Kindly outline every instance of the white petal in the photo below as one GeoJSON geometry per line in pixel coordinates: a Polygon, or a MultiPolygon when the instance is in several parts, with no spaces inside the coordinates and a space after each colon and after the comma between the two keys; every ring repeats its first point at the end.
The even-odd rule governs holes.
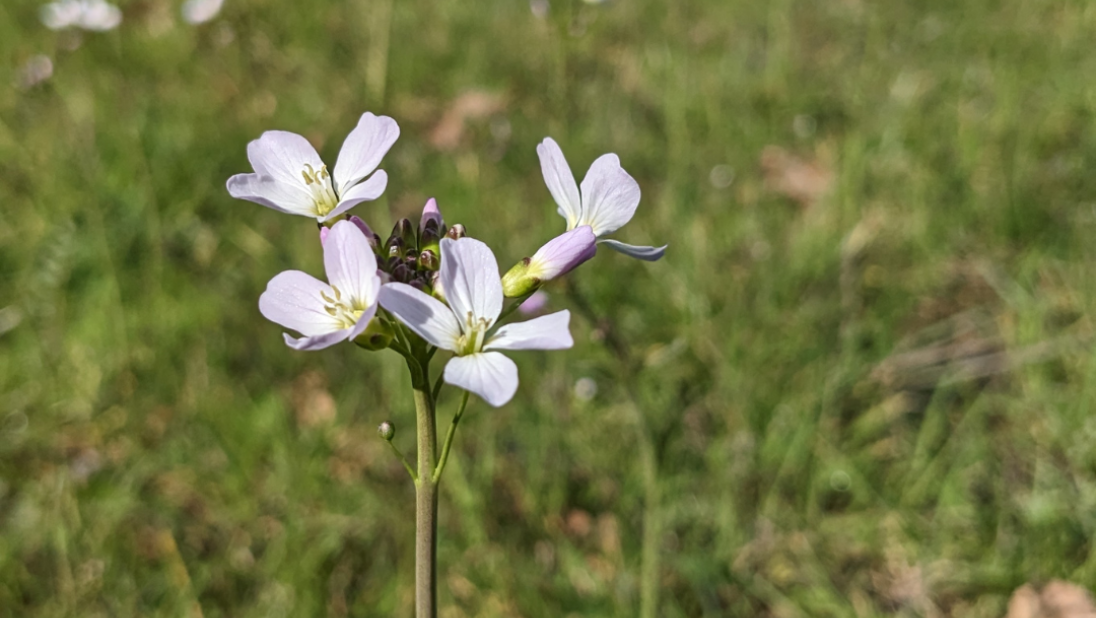
{"type": "Polygon", "coordinates": [[[380,305],[429,343],[440,348],[452,351],[457,350],[457,342],[461,335],[461,328],[451,310],[438,300],[406,284],[394,282],[383,285],[379,294],[380,305]]]}
{"type": "Polygon", "coordinates": [[[445,382],[476,394],[493,407],[498,407],[508,402],[517,390],[518,382],[517,366],[510,359],[498,352],[486,352],[451,358],[444,370],[444,378],[445,382]]]}
{"type": "Polygon", "coordinates": [[[375,200],[381,196],[387,187],[388,178],[385,170],[379,170],[366,180],[355,185],[343,194],[339,202],[333,210],[320,220],[322,222],[335,218],[361,202],[375,200]]]}
{"type": "Polygon", "coordinates": [[[488,246],[476,239],[465,237],[458,240],[447,238],[441,240],[441,262],[439,278],[447,301],[460,322],[465,324],[469,313],[474,321],[485,319],[489,328],[501,313],[503,299],[503,292],[496,259],[488,246]]]}
{"type": "Polygon", "coordinates": [[[325,334],[313,336],[307,336],[299,338],[294,338],[287,333],[283,333],[284,340],[288,346],[296,350],[309,351],[318,350],[326,348],[346,340],[350,337],[352,329],[348,328],[325,334]]]}
{"type": "Polygon", "coordinates": [[[526,350],[530,349],[543,350],[567,349],[573,346],[573,340],[569,330],[570,311],[565,310],[523,322],[509,324],[502,326],[484,346],[484,350],[526,350]]]}
{"type": "Polygon", "coordinates": [[[83,5],[77,0],[60,0],[60,1],[47,4],[41,7],[39,15],[42,22],[46,27],[52,30],[60,30],[77,24],[81,18],[83,13],[83,5]]]}
{"type": "Polygon", "coordinates": [[[607,239],[599,241],[599,244],[604,244],[617,251],[631,257],[646,261],[656,261],[662,258],[668,246],[657,247],[647,246],[636,246],[623,243],[615,240],[607,239]]]}
{"type": "Polygon", "coordinates": [[[591,166],[581,185],[582,201],[582,215],[580,223],[591,225],[596,236],[602,236],[618,229],[632,219],[640,200],[640,189],[638,183],[620,166],[619,159],[615,154],[606,154],[598,158],[591,166]]]}
{"type": "Polygon", "coordinates": [[[315,207],[314,202],[310,195],[298,187],[284,183],[270,176],[265,176],[258,174],[238,174],[231,177],[226,184],[227,190],[232,197],[251,201],[284,213],[315,217],[315,207]]]}
{"type": "Polygon", "coordinates": [[[567,220],[568,230],[576,226],[581,215],[581,203],[578,188],[571,170],[559,146],[551,137],[544,139],[542,143],[537,146],[537,151],[540,161],[543,175],[547,186],[558,206],[558,213],[567,220]]]}
{"type": "Polygon", "coordinates": [[[324,164],[313,146],[303,137],[294,133],[283,131],[265,131],[260,138],[249,143],[248,148],[248,157],[256,173],[273,178],[288,185],[298,187],[302,192],[309,194],[302,172],[306,170],[306,164],[318,171],[324,164]]]}
{"type": "Polygon", "coordinates": [[[376,303],[380,285],[375,256],[369,243],[361,229],[350,221],[343,220],[336,223],[331,229],[323,245],[325,269],[329,283],[343,293],[343,300],[349,303],[352,298],[356,307],[368,307],[376,303]]]}
{"type": "Polygon", "coordinates": [[[342,193],[375,170],[384,156],[398,138],[400,133],[398,125],[392,118],[366,112],[360,118],[356,127],[347,137],[340,150],[333,174],[336,190],[342,193]]]}
{"type": "Polygon", "coordinates": [[[213,19],[220,11],[223,4],[223,0],[188,0],[183,5],[181,10],[184,20],[189,23],[194,25],[204,23],[213,19]]]}
{"type": "Polygon", "coordinates": [[[342,324],[325,311],[322,293],[332,296],[333,292],[330,286],[307,274],[300,271],[286,271],[277,275],[269,282],[266,291],[260,296],[259,309],[264,317],[287,328],[297,331],[306,336],[314,336],[328,334],[342,329],[342,324]]]}
{"type": "Polygon", "coordinates": [[[118,26],[122,20],[122,12],[118,7],[103,0],[87,0],[79,24],[84,29],[95,31],[108,31],[118,26]]]}

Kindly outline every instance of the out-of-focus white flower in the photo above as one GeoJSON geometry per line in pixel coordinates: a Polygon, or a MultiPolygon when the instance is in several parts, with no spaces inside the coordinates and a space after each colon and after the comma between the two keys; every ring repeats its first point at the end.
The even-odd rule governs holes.
{"type": "Polygon", "coordinates": [[[596,381],[588,377],[584,377],[577,380],[574,386],[574,394],[576,398],[582,401],[590,401],[595,397],[598,391],[598,386],[596,381]]]}
{"type": "Polygon", "coordinates": [[[92,31],[107,31],[115,28],[122,22],[122,12],[118,7],[103,0],[60,0],[44,5],[40,10],[40,19],[47,28],[57,30],[74,27],[92,31]]]}
{"type": "Polygon", "coordinates": [[[381,289],[380,305],[433,346],[456,353],[446,364],[443,376],[446,382],[475,394],[494,407],[502,406],[513,397],[518,385],[517,365],[497,350],[553,350],[569,348],[574,344],[568,328],[570,315],[566,310],[524,322],[507,324],[494,331],[495,323],[502,311],[503,293],[495,257],[485,244],[472,238],[442,238],[440,247],[442,255],[439,277],[448,305],[404,283],[388,283],[381,289]]]}
{"type": "Polygon", "coordinates": [[[181,11],[184,20],[193,25],[201,24],[210,21],[218,15],[223,5],[223,0],[188,0],[183,5],[181,11]]]}
{"type": "Polygon", "coordinates": [[[626,255],[648,261],[658,260],[664,255],[666,247],[634,246],[601,237],[615,231],[632,219],[640,200],[640,186],[621,166],[616,154],[605,154],[594,161],[583,180],[580,189],[558,144],[549,136],[537,148],[544,178],[550,192],[558,206],[558,213],[566,219],[568,231],[588,225],[600,244],[605,244],[626,255]]]}
{"type": "Polygon", "coordinates": [[[382,195],[387,185],[387,173],[376,169],[381,160],[399,136],[399,127],[392,118],[368,113],[362,115],[357,126],[344,141],[333,171],[329,172],[312,145],[301,135],[284,131],[268,131],[248,145],[248,157],[256,173],[234,175],[227,181],[227,190],[233,197],[254,202],[281,212],[311,217],[322,223],[339,215],[363,201],[374,200],[382,195]]]}
{"type": "Polygon", "coordinates": [[[549,298],[547,293],[542,290],[537,290],[518,306],[518,311],[524,315],[531,315],[539,313],[547,306],[549,298]]]}
{"type": "Polygon", "coordinates": [[[53,73],[53,64],[51,59],[45,55],[35,55],[28,59],[20,71],[18,83],[20,87],[25,89],[30,88],[49,79],[53,73]]]}

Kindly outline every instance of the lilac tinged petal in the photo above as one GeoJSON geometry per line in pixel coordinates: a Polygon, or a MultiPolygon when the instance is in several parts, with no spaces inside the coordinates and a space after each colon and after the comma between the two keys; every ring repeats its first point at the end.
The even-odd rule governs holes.
{"type": "Polygon", "coordinates": [[[466,390],[479,396],[491,406],[498,407],[508,402],[517,390],[518,382],[517,366],[510,359],[498,352],[486,352],[451,358],[444,369],[444,378],[445,382],[466,390]]]}
{"type": "Polygon", "coordinates": [[[367,112],[361,116],[355,129],[348,135],[341,148],[333,173],[336,189],[341,193],[345,193],[351,187],[374,171],[400,134],[398,124],[391,118],[367,112]]]}
{"type": "Polygon", "coordinates": [[[270,176],[264,176],[260,174],[238,174],[231,177],[226,184],[227,190],[232,197],[251,201],[284,213],[314,217],[314,204],[310,196],[302,189],[279,181],[270,176]]]}
{"type": "Polygon", "coordinates": [[[550,350],[567,349],[573,346],[573,340],[569,330],[570,311],[564,310],[523,322],[513,323],[502,326],[492,338],[484,345],[484,350],[550,350]]]}
{"type": "Polygon", "coordinates": [[[549,298],[548,294],[541,289],[535,292],[519,305],[518,310],[522,315],[532,315],[540,312],[547,306],[549,298]]]}
{"type": "Polygon", "coordinates": [[[307,336],[299,338],[294,338],[287,333],[283,333],[284,340],[288,346],[296,350],[307,351],[320,350],[331,346],[346,340],[350,337],[351,328],[348,328],[325,334],[313,336],[307,336]]]}
{"type": "Polygon", "coordinates": [[[371,243],[374,241],[375,234],[364,220],[356,216],[351,216],[349,219],[350,222],[357,226],[371,243]]]}
{"type": "Polygon", "coordinates": [[[265,318],[282,326],[299,332],[308,337],[328,334],[341,329],[343,325],[325,311],[324,303],[321,293],[331,296],[333,292],[330,286],[307,274],[300,271],[286,271],[275,276],[268,284],[266,290],[259,299],[259,310],[265,318]]]}
{"type": "Polygon", "coordinates": [[[322,246],[326,244],[326,240],[330,234],[330,229],[325,226],[319,228],[319,235],[322,246]]]}
{"type": "Polygon", "coordinates": [[[294,133],[283,131],[265,131],[260,138],[249,143],[248,148],[248,157],[256,173],[262,176],[269,176],[275,180],[296,188],[305,196],[309,195],[302,174],[307,164],[317,171],[324,165],[313,146],[303,137],[294,133]]]}
{"type": "Polygon", "coordinates": [[[377,270],[376,258],[368,241],[360,228],[346,220],[335,223],[324,246],[324,260],[328,281],[343,294],[343,302],[352,303],[355,309],[368,307],[375,304],[380,285],[377,270]]]}
{"type": "Polygon", "coordinates": [[[543,177],[550,192],[558,206],[558,213],[567,220],[568,228],[574,227],[580,219],[582,211],[579,191],[571,170],[559,146],[552,138],[547,137],[537,147],[537,152],[540,160],[543,177]]]}
{"type": "Polygon", "coordinates": [[[425,205],[420,218],[420,224],[419,226],[420,232],[424,229],[427,222],[433,220],[437,222],[439,229],[443,223],[443,219],[439,209],[435,198],[430,198],[425,205]]]}
{"type": "Polygon", "coordinates": [[[548,281],[566,273],[593,257],[596,253],[596,239],[591,227],[583,225],[558,236],[544,245],[530,258],[528,276],[534,277],[543,281],[548,281]]]}
{"type": "Polygon", "coordinates": [[[461,334],[460,325],[450,309],[436,299],[406,284],[396,282],[385,284],[380,291],[379,298],[380,305],[430,344],[446,350],[455,351],[461,334]]]}
{"type": "Polygon", "coordinates": [[[386,189],[388,180],[387,174],[382,170],[378,170],[368,179],[353,186],[342,195],[340,201],[332,211],[322,218],[320,222],[329,220],[342,214],[351,208],[364,201],[371,201],[380,197],[386,189]]]}
{"type": "Polygon", "coordinates": [[[604,244],[621,253],[631,257],[646,261],[656,261],[662,258],[668,246],[657,247],[647,246],[637,246],[626,244],[615,240],[608,239],[599,241],[599,243],[604,244]]]}
{"type": "Polygon", "coordinates": [[[479,240],[465,237],[458,240],[446,238],[441,239],[441,250],[442,258],[439,278],[447,301],[460,322],[465,323],[470,313],[473,320],[485,319],[489,328],[498,317],[502,309],[503,291],[496,260],[490,249],[479,240]]]}
{"type": "Polygon", "coordinates": [[[620,165],[618,157],[614,154],[605,154],[594,161],[581,184],[582,202],[582,213],[581,222],[590,225],[598,237],[613,232],[631,220],[638,206],[641,194],[639,185],[620,165]]]}

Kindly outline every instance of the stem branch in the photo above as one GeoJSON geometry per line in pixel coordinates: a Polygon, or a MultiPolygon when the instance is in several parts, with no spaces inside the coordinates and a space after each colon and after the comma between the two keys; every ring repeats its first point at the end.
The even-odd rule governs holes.
{"type": "Polygon", "coordinates": [[[444,441],[440,459],[433,474],[433,482],[437,483],[440,479],[447,462],[452,442],[459,422],[466,407],[469,397],[469,391],[464,391],[460,404],[452,420],[444,441]]]}

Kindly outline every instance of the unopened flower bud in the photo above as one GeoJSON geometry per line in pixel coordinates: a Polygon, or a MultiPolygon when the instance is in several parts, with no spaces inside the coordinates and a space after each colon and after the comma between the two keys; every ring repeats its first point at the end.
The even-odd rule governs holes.
{"type": "Polygon", "coordinates": [[[360,218],[356,216],[351,216],[347,219],[353,223],[362,231],[372,248],[376,251],[380,241],[379,236],[360,218]]]}
{"type": "Polygon", "coordinates": [[[394,438],[394,427],[391,422],[386,421],[381,423],[378,427],[378,433],[383,440],[390,441],[394,438]]]}
{"type": "Polygon", "coordinates": [[[409,282],[413,277],[413,271],[408,268],[406,264],[400,263],[392,270],[392,277],[394,281],[405,283],[409,282]]]}
{"type": "Polygon", "coordinates": [[[432,251],[436,255],[440,255],[440,239],[442,235],[439,229],[434,222],[430,222],[420,235],[419,248],[420,251],[432,251]]]}
{"type": "Polygon", "coordinates": [[[416,231],[409,219],[403,218],[396,222],[390,238],[399,238],[402,240],[404,247],[412,247],[416,246],[416,231]]]}
{"type": "Polygon", "coordinates": [[[366,328],[359,336],[354,339],[355,344],[364,349],[371,351],[377,351],[382,350],[388,347],[394,337],[394,333],[387,322],[375,316],[366,328]]]}
{"type": "Polygon", "coordinates": [[[595,255],[596,251],[596,239],[590,226],[581,226],[557,237],[545,244],[530,258],[526,258],[514,266],[502,278],[504,295],[511,298],[523,296],[532,292],[545,282],[565,274],[595,255]]]}
{"type": "Polygon", "coordinates": [[[386,243],[387,251],[388,258],[402,258],[406,246],[401,237],[391,236],[386,243]]]}
{"type": "Polygon", "coordinates": [[[419,291],[424,292],[426,291],[426,284],[423,279],[419,278],[415,278],[407,285],[409,285],[419,291]]]}
{"type": "Polygon", "coordinates": [[[456,240],[462,238],[466,236],[466,232],[465,227],[461,224],[453,224],[448,230],[446,235],[451,239],[456,240]]]}
{"type": "Polygon", "coordinates": [[[430,223],[437,231],[443,223],[443,220],[435,198],[430,198],[425,205],[420,220],[420,232],[425,230],[430,223]]]}
{"type": "Polygon", "coordinates": [[[425,250],[420,253],[418,261],[420,267],[424,269],[434,271],[438,270],[440,263],[437,253],[431,250],[425,250]]]}

